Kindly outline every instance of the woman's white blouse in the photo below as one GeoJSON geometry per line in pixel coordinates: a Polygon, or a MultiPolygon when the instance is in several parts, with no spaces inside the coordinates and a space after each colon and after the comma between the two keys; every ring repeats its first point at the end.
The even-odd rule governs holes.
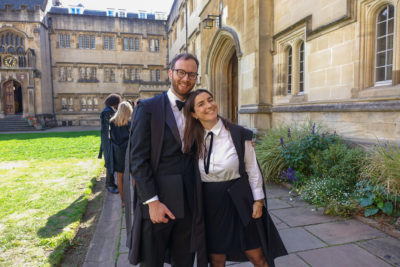
{"type": "MultiPolygon", "coordinates": [[[[213,132],[213,145],[210,160],[209,174],[206,174],[204,168],[204,159],[199,159],[199,166],[202,182],[221,182],[235,179],[240,177],[239,170],[239,160],[230,132],[226,129],[221,120],[219,120],[217,124],[210,130],[213,132]]],[[[244,158],[246,171],[249,177],[250,186],[255,200],[263,199],[265,197],[262,186],[262,176],[258,167],[255,152],[253,147],[251,141],[245,141],[245,153],[244,158]]],[[[209,147],[210,137],[208,137],[205,144],[207,148],[209,147]]],[[[205,138],[210,131],[206,131],[204,137],[205,138]]]]}

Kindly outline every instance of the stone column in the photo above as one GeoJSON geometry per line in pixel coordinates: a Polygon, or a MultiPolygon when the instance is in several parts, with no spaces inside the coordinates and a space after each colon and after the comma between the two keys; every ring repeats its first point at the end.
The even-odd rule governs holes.
{"type": "Polygon", "coordinates": [[[28,87],[27,91],[28,93],[28,108],[27,110],[29,115],[35,115],[35,107],[34,109],[35,101],[34,96],[35,96],[34,92],[34,88],[32,87],[28,87]]]}

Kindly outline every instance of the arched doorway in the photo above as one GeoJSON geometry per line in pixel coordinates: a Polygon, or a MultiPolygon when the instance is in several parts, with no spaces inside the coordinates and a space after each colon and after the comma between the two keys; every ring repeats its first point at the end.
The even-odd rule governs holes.
{"type": "Polygon", "coordinates": [[[18,114],[22,114],[23,111],[22,90],[21,84],[16,81],[12,80],[9,80],[3,84],[4,99],[5,107],[5,114],[8,115],[18,114]]]}
{"type": "Polygon", "coordinates": [[[219,113],[224,117],[235,123],[238,123],[238,111],[239,103],[238,69],[239,65],[238,54],[240,57],[240,49],[237,37],[236,35],[224,30],[220,30],[215,36],[208,54],[206,74],[208,74],[209,88],[214,94],[219,107],[219,113]]]}

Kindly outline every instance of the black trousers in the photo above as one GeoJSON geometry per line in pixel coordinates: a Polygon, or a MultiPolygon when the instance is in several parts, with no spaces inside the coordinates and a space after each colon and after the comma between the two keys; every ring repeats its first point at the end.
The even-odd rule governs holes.
{"type": "Polygon", "coordinates": [[[114,181],[114,177],[113,173],[110,172],[108,168],[106,168],[106,180],[105,185],[108,186],[116,186],[116,185],[114,181]]]}
{"type": "Polygon", "coordinates": [[[189,267],[193,266],[195,254],[190,252],[191,229],[192,225],[192,216],[185,216],[185,218],[172,220],[170,219],[168,223],[153,224],[149,219],[142,219],[141,246],[141,253],[143,257],[140,266],[143,267],[163,267],[166,257],[170,257],[170,262],[173,267],[189,267]]]}

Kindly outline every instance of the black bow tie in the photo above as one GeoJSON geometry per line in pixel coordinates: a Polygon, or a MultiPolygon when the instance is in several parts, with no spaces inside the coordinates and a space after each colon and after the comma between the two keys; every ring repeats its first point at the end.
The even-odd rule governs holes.
{"type": "Polygon", "coordinates": [[[176,100],[176,104],[179,110],[180,111],[181,111],[185,104],[185,102],[178,100],[176,100]]]}

